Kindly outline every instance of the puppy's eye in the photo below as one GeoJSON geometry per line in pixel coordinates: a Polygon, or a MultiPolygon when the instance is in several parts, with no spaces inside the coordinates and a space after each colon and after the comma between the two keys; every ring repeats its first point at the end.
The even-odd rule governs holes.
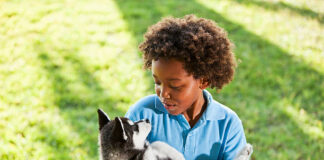
{"type": "Polygon", "coordinates": [[[139,128],[137,124],[136,124],[132,126],[134,131],[139,132],[139,128]]]}

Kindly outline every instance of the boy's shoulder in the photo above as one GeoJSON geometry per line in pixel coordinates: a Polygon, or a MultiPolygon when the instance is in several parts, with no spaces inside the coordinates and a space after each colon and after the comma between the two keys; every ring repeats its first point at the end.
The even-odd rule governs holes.
{"type": "Polygon", "coordinates": [[[206,90],[204,90],[204,94],[206,97],[209,104],[207,108],[206,114],[207,118],[207,119],[216,120],[223,120],[225,119],[226,121],[236,119],[234,120],[239,120],[239,118],[237,114],[230,108],[223,104],[215,100],[211,94],[206,90]]]}
{"type": "Polygon", "coordinates": [[[151,108],[151,109],[155,108],[156,98],[159,98],[155,95],[157,94],[151,94],[153,95],[149,95],[144,97],[140,99],[134,104],[130,107],[130,110],[142,110],[146,108],[151,108]]]}
{"type": "Polygon", "coordinates": [[[138,116],[142,117],[143,115],[152,114],[156,112],[157,112],[156,107],[155,108],[157,99],[158,101],[158,96],[157,98],[156,94],[152,94],[142,98],[135,103],[135,104],[130,107],[125,116],[129,118],[134,116],[138,117],[138,116]]]}
{"type": "Polygon", "coordinates": [[[213,99],[211,105],[213,109],[212,110],[213,113],[208,113],[208,115],[213,115],[214,118],[215,116],[217,120],[224,120],[228,122],[238,121],[239,122],[241,121],[237,113],[227,106],[213,99]]]}
{"type": "Polygon", "coordinates": [[[230,108],[229,107],[224,105],[220,103],[215,100],[214,101],[215,104],[220,106],[220,107],[224,112],[226,115],[231,116],[238,116],[235,111],[234,111],[230,108]]]}

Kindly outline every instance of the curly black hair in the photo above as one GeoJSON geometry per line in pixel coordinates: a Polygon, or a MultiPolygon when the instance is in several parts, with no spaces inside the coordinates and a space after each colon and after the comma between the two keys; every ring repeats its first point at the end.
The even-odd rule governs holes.
{"type": "Polygon", "coordinates": [[[152,64],[152,60],[157,60],[160,58],[173,58],[182,62],[183,62],[184,68],[188,73],[193,75],[195,79],[202,78],[208,82],[210,88],[215,88],[219,91],[226,84],[227,84],[233,79],[236,65],[235,58],[232,49],[232,44],[228,38],[227,33],[214,22],[214,21],[203,18],[198,18],[194,15],[187,15],[182,18],[175,18],[171,17],[165,18],[150,27],[144,36],[144,41],[139,45],[139,49],[143,52],[144,66],[145,69],[151,69],[152,64]]]}

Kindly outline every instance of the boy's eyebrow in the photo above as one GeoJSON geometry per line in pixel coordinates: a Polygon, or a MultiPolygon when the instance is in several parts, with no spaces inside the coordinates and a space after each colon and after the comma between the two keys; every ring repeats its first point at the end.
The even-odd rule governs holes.
{"type": "MultiPolygon", "coordinates": [[[[176,78],[170,78],[166,80],[170,81],[180,81],[182,79],[176,78]]],[[[157,78],[157,76],[153,74],[151,75],[155,78],[157,78]]]]}

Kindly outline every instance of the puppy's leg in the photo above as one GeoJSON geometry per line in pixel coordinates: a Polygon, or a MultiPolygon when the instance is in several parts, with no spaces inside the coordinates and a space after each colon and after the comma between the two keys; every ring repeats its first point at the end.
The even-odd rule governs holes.
{"type": "Polygon", "coordinates": [[[251,144],[247,143],[246,146],[242,147],[244,148],[240,150],[242,151],[239,152],[235,158],[235,160],[249,160],[253,152],[253,148],[251,144]]]}
{"type": "Polygon", "coordinates": [[[165,143],[160,141],[155,141],[157,142],[153,142],[147,149],[144,154],[144,160],[161,160],[165,159],[178,160],[185,160],[185,159],[182,154],[175,149],[170,146],[169,145],[165,143]]]}

